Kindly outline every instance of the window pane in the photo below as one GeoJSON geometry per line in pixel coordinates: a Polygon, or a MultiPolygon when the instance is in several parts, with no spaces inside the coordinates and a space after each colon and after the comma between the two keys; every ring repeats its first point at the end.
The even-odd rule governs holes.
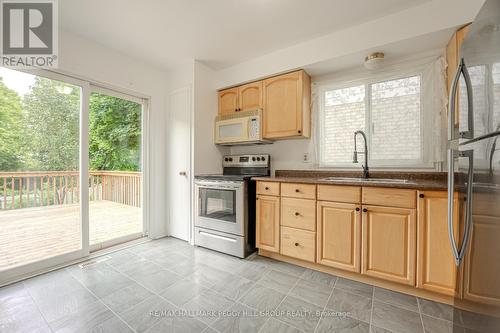
{"type": "Polygon", "coordinates": [[[371,106],[372,110],[371,148],[370,157],[374,160],[417,160],[421,158],[421,147],[420,114],[421,110],[420,95],[420,75],[411,77],[372,84],[371,88],[372,94],[371,106]]]}
{"type": "Polygon", "coordinates": [[[321,149],[322,149],[322,164],[329,164],[348,163],[352,162],[352,154],[354,150],[353,139],[354,132],[358,130],[364,130],[365,120],[365,85],[361,85],[342,89],[338,89],[325,92],[324,118],[322,119],[323,133],[321,149]]]}

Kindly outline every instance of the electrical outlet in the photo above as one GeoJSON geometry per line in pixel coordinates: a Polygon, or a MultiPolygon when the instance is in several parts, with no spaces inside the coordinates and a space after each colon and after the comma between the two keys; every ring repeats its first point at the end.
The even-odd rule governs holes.
{"type": "Polygon", "coordinates": [[[303,156],[303,163],[309,163],[309,153],[304,153],[303,156]]]}

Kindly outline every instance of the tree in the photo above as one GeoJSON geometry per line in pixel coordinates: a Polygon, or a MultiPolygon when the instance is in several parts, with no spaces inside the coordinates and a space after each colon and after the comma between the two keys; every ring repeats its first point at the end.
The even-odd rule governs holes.
{"type": "Polygon", "coordinates": [[[78,166],[79,146],[80,89],[74,86],[37,76],[29,93],[24,96],[23,103],[23,120],[25,128],[25,139],[23,150],[26,160],[26,167],[32,170],[48,170],[52,171],[71,170],[77,170],[78,166]]]}
{"type": "Polygon", "coordinates": [[[90,133],[89,142],[90,170],[109,170],[140,171],[141,125],[141,105],[137,103],[118,98],[97,93],[92,93],[90,100],[90,120],[89,129],[90,133]]]}
{"type": "Polygon", "coordinates": [[[22,111],[21,100],[16,92],[6,87],[1,77],[0,78],[0,171],[16,171],[21,164],[22,158],[20,148],[21,147],[22,129],[22,111]]]}

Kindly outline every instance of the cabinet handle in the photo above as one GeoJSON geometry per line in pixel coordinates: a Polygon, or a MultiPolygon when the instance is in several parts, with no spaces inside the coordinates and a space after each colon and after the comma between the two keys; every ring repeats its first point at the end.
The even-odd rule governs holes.
{"type": "Polygon", "coordinates": [[[424,198],[424,194],[419,194],[419,198],[424,198]]]}
{"type": "Polygon", "coordinates": [[[297,242],[293,245],[297,246],[301,245],[297,242]]]}
{"type": "Polygon", "coordinates": [[[368,210],[369,209],[363,208],[363,212],[365,212],[365,214],[368,210]]]}
{"type": "Polygon", "coordinates": [[[299,189],[295,189],[295,192],[298,193],[301,191],[299,189]]]}
{"type": "Polygon", "coordinates": [[[295,216],[299,216],[301,214],[299,212],[295,212],[295,216]]]}
{"type": "Polygon", "coordinates": [[[360,208],[358,207],[355,208],[356,211],[360,211],[360,208]]]}
{"type": "Polygon", "coordinates": [[[301,134],[303,132],[300,130],[298,130],[298,133],[301,134]]]}
{"type": "Polygon", "coordinates": [[[265,190],[269,190],[269,186],[268,188],[266,185],[265,190]]]}

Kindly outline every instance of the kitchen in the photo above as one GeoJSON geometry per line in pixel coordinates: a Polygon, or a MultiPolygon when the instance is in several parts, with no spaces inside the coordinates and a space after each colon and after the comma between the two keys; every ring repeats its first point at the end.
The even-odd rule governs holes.
{"type": "MultiPolygon", "coordinates": [[[[377,5],[355,0],[351,5],[322,1],[309,6],[297,2],[219,7],[209,9],[217,13],[266,12],[289,30],[272,34],[255,27],[259,40],[255,45],[267,51],[255,53],[234,34],[224,40],[239,43],[219,58],[213,48],[187,62],[182,43],[174,50],[165,45],[153,47],[149,39],[119,40],[119,35],[129,27],[105,29],[103,15],[116,7],[105,0],[102,13],[91,17],[92,29],[81,17],[91,18],[89,6],[72,2],[61,4],[62,32],[60,69],[27,72],[81,87],[81,116],[97,108],[86,109],[84,97],[98,92],[142,106],[140,165],[134,172],[103,169],[102,176],[92,169],[92,144],[88,146],[90,161],[85,157],[87,141],[97,140],[84,134],[81,138],[79,171],[48,183],[49,190],[65,183],[64,177],[92,178],[88,190],[76,189],[81,224],[79,252],[0,270],[0,327],[7,332],[498,332],[500,330],[499,155],[496,140],[499,135],[500,39],[500,0],[463,1],[431,0],[412,3],[387,0],[377,5]],[[98,202],[113,201],[113,209],[99,215],[100,222],[120,219],[118,205],[134,206],[141,226],[136,233],[90,245],[98,202]],[[319,19],[307,19],[302,26],[289,22],[279,12],[284,9],[291,16],[302,10],[319,19]],[[112,189],[133,189],[122,196],[131,200],[111,198],[106,186],[112,189]],[[90,54],[107,55],[100,68],[90,54]],[[338,27],[328,19],[333,14],[339,22],[338,27]],[[155,65],[137,64],[137,58],[155,65]]],[[[9,182],[17,170],[0,170],[0,222],[20,216],[16,212],[41,209],[30,186],[40,187],[52,173],[34,173],[9,182]],[[21,203],[35,197],[33,208],[21,203]]],[[[139,9],[134,5],[123,5],[123,18],[145,9],[151,17],[155,8],[172,9],[165,24],[182,25],[174,14],[196,8],[186,21],[204,29],[220,26],[191,22],[209,10],[195,0],[188,5],[176,2],[139,9]]],[[[176,32],[198,45],[202,39],[187,27],[176,32]]],[[[81,117],[80,131],[95,125],[81,117]]],[[[262,20],[268,30],[274,23],[262,20]]],[[[137,26],[148,32],[148,23],[137,26]]]]}

